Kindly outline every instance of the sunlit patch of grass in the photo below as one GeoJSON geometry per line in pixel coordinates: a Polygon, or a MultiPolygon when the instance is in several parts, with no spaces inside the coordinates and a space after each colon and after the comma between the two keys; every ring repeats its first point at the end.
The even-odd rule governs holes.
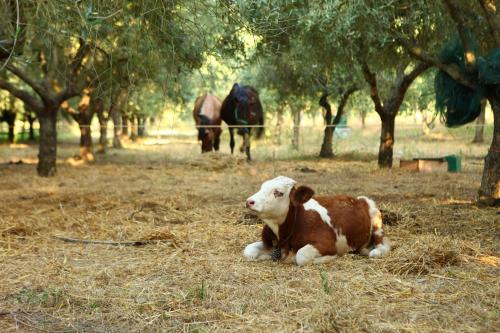
{"type": "Polygon", "coordinates": [[[495,267],[500,267],[500,258],[495,256],[479,256],[477,259],[477,261],[485,265],[487,265],[495,267]]]}

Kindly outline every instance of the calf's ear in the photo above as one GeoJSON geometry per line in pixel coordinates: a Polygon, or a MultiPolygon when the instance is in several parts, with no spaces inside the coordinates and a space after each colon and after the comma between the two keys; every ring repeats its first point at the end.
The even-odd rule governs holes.
{"type": "Polygon", "coordinates": [[[314,194],[314,191],[310,188],[306,186],[299,186],[299,187],[293,190],[292,191],[290,195],[291,201],[294,205],[300,205],[305,203],[310,199],[311,199],[314,194]]]}

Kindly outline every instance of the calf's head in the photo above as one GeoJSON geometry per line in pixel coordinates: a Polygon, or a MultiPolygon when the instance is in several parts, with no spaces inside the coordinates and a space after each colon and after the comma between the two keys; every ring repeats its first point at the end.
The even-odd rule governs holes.
{"type": "Polygon", "coordinates": [[[247,199],[246,204],[247,207],[258,214],[262,218],[273,219],[280,223],[284,222],[291,205],[298,206],[308,201],[314,194],[313,190],[308,187],[304,186],[295,187],[296,181],[290,178],[282,176],[279,176],[263,183],[259,191],[247,199]]]}

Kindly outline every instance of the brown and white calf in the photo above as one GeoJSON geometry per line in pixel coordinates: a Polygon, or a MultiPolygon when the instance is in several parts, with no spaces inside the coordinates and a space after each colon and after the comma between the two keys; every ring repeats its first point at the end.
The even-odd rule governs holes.
{"type": "Polygon", "coordinates": [[[265,223],[262,233],[262,240],[248,245],[244,251],[244,256],[253,260],[261,260],[272,259],[273,248],[281,250],[281,261],[294,261],[300,266],[312,263],[323,263],[349,252],[359,253],[373,258],[385,255],[390,249],[388,239],[384,238],[381,214],[373,200],[366,197],[353,198],[348,196],[318,196],[313,198],[314,192],[311,188],[304,186],[295,187],[296,181],[288,177],[280,176],[263,183],[259,191],[247,199],[246,206],[257,214],[265,223]]]}

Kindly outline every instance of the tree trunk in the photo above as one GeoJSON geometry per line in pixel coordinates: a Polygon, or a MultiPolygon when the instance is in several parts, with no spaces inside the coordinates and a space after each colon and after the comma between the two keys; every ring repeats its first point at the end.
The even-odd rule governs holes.
{"type": "Polygon", "coordinates": [[[80,158],[86,161],[94,161],[93,149],[93,145],[90,126],[92,118],[84,117],[79,124],[81,133],[80,140],[80,150],[79,154],[80,158]]]}
{"type": "Polygon", "coordinates": [[[30,115],[29,117],[28,115],[29,131],[29,140],[31,141],[35,141],[34,129],[34,125],[35,117],[30,115]]]}
{"type": "Polygon", "coordinates": [[[88,161],[94,161],[93,149],[93,145],[91,133],[91,124],[95,111],[96,101],[98,104],[98,101],[94,99],[90,91],[86,91],[82,96],[78,105],[78,111],[73,110],[68,103],[63,103],[62,108],[66,108],[75,121],[79,124],[80,132],[80,143],[79,156],[81,160],[88,161]]]}
{"type": "Polygon", "coordinates": [[[484,100],[481,100],[481,112],[478,117],[476,123],[475,131],[475,135],[473,141],[471,142],[476,143],[483,143],[484,141],[484,133],[485,115],[486,103],[486,99],[482,99],[484,100]]]}
{"type": "MultiPolygon", "coordinates": [[[[14,96],[22,100],[29,109],[37,113],[40,125],[40,137],[37,172],[41,176],[53,176],[56,172],[57,144],[57,127],[56,129],[57,115],[61,104],[71,98],[77,96],[81,93],[81,89],[77,87],[76,82],[81,72],[86,73],[86,71],[81,71],[82,63],[91,49],[84,39],[80,37],[78,48],[72,58],[68,63],[69,70],[67,74],[70,78],[63,89],[60,85],[52,85],[53,76],[42,66],[43,77],[34,76],[30,75],[10,62],[4,66],[8,71],[17,77],[29,86],[33,92],[17,88],[3,79],[0,79],[0,88],[8,91],[14,96]],[[38,97],[32,94],[35,93],[38,97]]],[[[20,39],[24,39],[22,35],[20,39]]]]}
{"type": "Polygon", "coordinates": [[[328,95],[325,92],[320,99],[319,104],[321,106],[325,109],[325,114],[324,118],[325,122],[324,137],[319,156],[325,158],[334,156],[332,146],[334,127],[330,126],[332,123],[332,116],[331,107],[327,100],[328,95]]]}
{"type": "Polygon", "coordinates": [[[293,131],[292,144],[292,148],[296,150],[299,150],[300,129],[301,115],[301,108],[299,107],[293,113],[293,131]]]}
{"type": "Polygon", "coordinates": [[[121,149],[123,146],[121,142],[121,138],[122,136],[126,137],[126,133],[123,132],[127,130],[127,123],[126,116],[121,113],[125,102],[128,95],[128,89],[121,89],[116,92],[116,96],[114,95],[112,99],[109,111],[109,115],[113,122],[114,131],[113,142],[113,148],[121,149]]]}
{"type": "Polygon", "coordinates": [[[138,137],[144,137],[146,134],[146,118],[144,117],[137,117],[137,123],[138,127],[137,129],[138,137]]]}
{"type": "Polygon", "coordinates": [[[99,148],[98,152],[100,153],[104,153],[106,152],[107,144],[107,131],[108,117],[105,116],[104,111],[104,102],[100,99],[96,101],[95,108],[97,115],[100,127],[99,148]]]}
{"type": "Polygon", "coordinates": [[[362,127],[364,129],[366,126],[366,118],[367,114],[366,110],[361,110],[360,114],[362,127]]]}
{"type": "Polygon", "coordinates": [[[10,143],[14,143],[15,135],[14,131],[15,127],[16,114],[15,112],[11,110],[7,110],[7,115],[6,113],[5,117],[8,127],[8,142],[10,143]]]}
{"type": "Polygon", "coordinates": [[[380,98],[379,93],[376,76],[370,70],[366,61],[362,59],[361,63],[363,74],[365,79],[370,86],[370,96],[375,106],[375,110],[379,115],[382,122],[382,126],[379,151],[378,162],[379,167],[384,168],[391,168],[393,159],[394,130],[395,124],[395,118],[403,101],[408,88],[417,77],[432,66],[427,63],[419,63],[409,74],[404,74],[404,67],[397,68],[397,77],[395,82],[390,90],[389,97],[385,100],[383,104],[380,98]]]}
{"type": "Polygon", "coordinates": [[[122,127],[120,115],[118,114],[118,110],[115,106],[111,106],[109,113],[113,122],[113,148],[119,149],[123,148],[122,142],[120,138],[122,134],[122,127]]]}
{"type": "Polygon", "coordinates": [[[37,167],[38,175],[44,177],[50,177],[56,174],[57,143],[57,131],[56,127],[57,115],[57,109],[46,108],[43,112],[40,113],[38,117],[40,126],[39,151],[38,156],[39,159],[37,167]]]}
{"type": "Polygon", "coordinates": [[[500,98],[495,95],[494,90],[490,95],[488,99],[494,115],[494,128],[491,146],[485,158],[483,173],[480,190],[479,191],[479,201],[490,206],[500,206],[500,98]]]}
{"type": "Polygon", "coordinates": [[[277,111],[276,131],[276,143],[277,145],[281,145],[282,141],[281,142],[282,130],[283,120],[284,110],[283,106],[279,105],[277,111]]]}
{"type": "MultiPolygon", "coordinates": [[[[121,133],[122,137],[127,137],[129,133],[129,121],[127,116],[126,115],[122,115],[121,118],[121,133]]],[[[132,122],[132,119],[131,120],[132,122]]]]}
{"type": "Polygon", "coordinates": [[[381,116],[382,126],[381,133],[379,150],[378,159],[378,166],[381,168],[392,168],[393,158],[394,132],[395,130],[395,120],[396,114],[391,115],[381,116]]]}
{"type": "Polygon", "coordinates": [[[80,150],[79,154],[80,158],[86,161],[94,161],[93,149],[93,145],[91,131],[91,124],[94,114],[95,109],[93,104],[94,102],[90,96],[86,96],[81,99],[86,99],[79,106],[80,113],[75,118],[79,124],[81,136],[80,137],[80,150]]]}
{"type": "Polygon", "coordinates": [[[132,116],[131,118],[130,116],[130,138],[132,141],[136,141],[138,136],[137,123],[137,117],[132,116]]]}
{"type": "Polygon", "coordinates": [[[327,100],[327,94],[323,95],[320,101],[320,105],[326,109],[325,118],[326,125],[324,132],[324,138],[320,153],[320,157],[332,157],[333,155],[332,143],[333,139],[333,134],[337,125],[339,124],[341,119],[344,114],[345,107],[349,98],[357,89],[356,87],[352,87],[344,91],[339,102],[336,115],[332,122],[331,117],[332,119],[331,107],[327,100]]]}
{"type": "Polygon", "coordinates": [[[422,134],[427,135],[431,134],[430,133],[431,128],[433,128],[433,123],[435,119],[434,117],[432,121],[431,119],[431,122],[428,121],[428,115],[426,110],[424,109],[419,109],[419,111],[421,115],[421,124],[422,134]]]}

